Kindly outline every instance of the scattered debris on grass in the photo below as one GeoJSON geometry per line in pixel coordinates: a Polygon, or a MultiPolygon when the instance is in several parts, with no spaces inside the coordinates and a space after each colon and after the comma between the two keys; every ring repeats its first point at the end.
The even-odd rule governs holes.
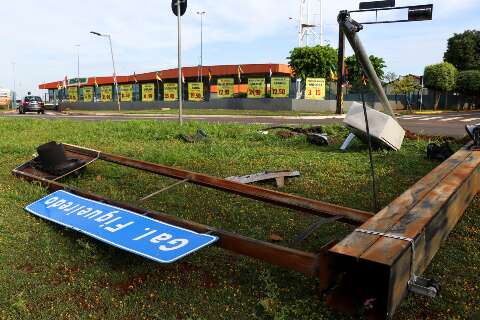
{"type": "Polygon", "coordinates": [[[323,134],[324,130],[322,126],[314,126],[307,128],[292,127],[286,126],[274,126],[276,127],[272,127],[261,130],[261,131],[265,131],[268,132],[272,130],[280,129],[284,129],[284,130],[299,134],[306,134],[304,135],[316,133],[319,134],[323,134]]]}
{"type": "Polygon", "coordinates": [[[329,144],[328,137],[326,134],[321,134],[314,133],[310,134],[307,134],[307,139],[309,143],[320,146],[325,146],[329,144]]]}
{"type": "Polygon", "coordinates": [[[427,159],[433,161],[444,161],[454,154],[454,153],[449,144],[446,140],[443,144],[439,145],[435,143],[432,143],[428,144],[427,149],[427,159]]]}
{"type": "Polygon", "coordinates": [[[192,136],[183,134],[178,135],[178,138],[182,140],[187,143],[193,143],[206,140],[209,138],[206,132],[202,129],[198,129],[195,135],[192,136]]]}
{"type": "Polygon", "coordinates": [[[266,171],[258,173],[242,176],[235,176],[224,178],[227,180],[247,184],[262,181],[271,180],[275,179],[278,188],[284,187],[285,183],[285,178],[297,177],[301,175],[299,171],[292,171],[284,170],[282,171],[266,171]]]}
{"type": "Polygon", "coordinates": [[[324,131],[323,127],[319,126],[314,126],[307,128],[303,128],[283,126],[275,126],[277,127],[272,127],[264,129],[260,131],[263,134],[268,134],[272,130],[284,129],[274,133],[279,137],[285,139],[291,138],[300,135],[304,135],[307,137],[307,141],[312,144],[319,146],[325,146],[329,144],[328,135],[324,131]]]}

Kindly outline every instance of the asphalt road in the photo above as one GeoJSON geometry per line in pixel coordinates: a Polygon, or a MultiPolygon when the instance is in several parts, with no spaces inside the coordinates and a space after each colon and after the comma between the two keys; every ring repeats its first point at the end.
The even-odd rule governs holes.
{"type": "MultiPolygon", "coordinates": [[[[463,113],[426,114],[418,115],[406,115],[398,117],[400,123],[404,128],[416,133],[432,136],[440,136],[463,137],[465,134],[465,125],[474,124],[480,124],[480,112],[468,112],[463,113]]],[[[254,124],[262,124],[266,126],[279,125],[320,125],[336,123],[342,123],[344,116],[249,116],[215,115],[190,115],[185,117],[185,121],[205,121],[213,123],[231,123],[254,124]]],[[[80,114],[64,114],[56,112],[48,111],[43,115],[30,114],[24,115],[20,115],[12,112],[0,114],[1,117],[30,118],[52,120],[67,119],[81,121],[101,121],[106,120],[117,121],[140,120],[171,121],[177,121],[179,117],[172,115],[142,115],[88,114],[84,115],[80,114]]]]}

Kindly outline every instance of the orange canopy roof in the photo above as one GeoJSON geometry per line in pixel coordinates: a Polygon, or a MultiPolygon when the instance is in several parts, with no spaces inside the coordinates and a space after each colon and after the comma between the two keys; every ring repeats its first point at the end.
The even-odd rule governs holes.
{"type": "MultiPolygon", "coordinates": [[[[287,64],[247,64],[245,65],[229,65],[207,66],[203,66],[203,73],[204,77],[208,77],[209,72],[213,77],[228,76],[238,76],[239,67],[243,76],[265,74],[265,75],[269,74],[271,69],[273,75],[292,76],[292,70],[287,64]]],[[[157,80],[157,74],[163,80],[172,80],[178,78],[178,68],[170,69],[127,76],[117,76],[117,81],[119,84],[126,83],[153,81],[157,80]]],[[[87,83],[82,86],[91,86],[95,85],[95,80],[98,85],[106,85],[114,83],[113,76],[108,76],[104,77],[89,77],[87,83]]],[[[196,78],[200,73],[200,69],[199,65],[194,67],[185,67],[181,69],[185,78],[196,78]]],[[[38,89],[56,89],[63,84],[63,80],[53,82],[40,84],[38,89]]]]}

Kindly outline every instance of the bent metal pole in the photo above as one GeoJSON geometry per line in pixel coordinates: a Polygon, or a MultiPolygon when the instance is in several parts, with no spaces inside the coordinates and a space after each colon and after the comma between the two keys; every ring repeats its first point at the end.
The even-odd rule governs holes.
{"type": "Polygon", "coordinates": [[[348,11],[341,11],[338,17],[338,21],[340,28],[346,36],[356,55],[361,65],[384,109],[384,112],[395,118],[395,116],[381,83],[369,58],[357,33],[363,29],[362,25],[352,19],[348,11]]]}

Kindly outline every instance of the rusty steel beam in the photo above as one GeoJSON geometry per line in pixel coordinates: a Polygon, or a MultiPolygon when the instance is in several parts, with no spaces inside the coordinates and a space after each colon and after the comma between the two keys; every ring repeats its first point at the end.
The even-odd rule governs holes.
{"type": "Polygon", "coordinates": [[[423,273],[476,194],[480,191],[480,151],[471,151],[467,145],[438,167],[367,222],[331,249],[329,251],[339,270],[346,272],[343,282],[330,296],[330,304],[351,312],[369,300],[372,305],[369,316],[373,318],[391,318],[409,290],[409,283],[413,274],[418,276],[423,273]],[[411,242],[404,239],[413,239],[414,243],[414,259],[411,242]],[[378,233],[374,234],[364,233],[365,230],[378,233]],[[405,240],[394,238],[399,236],[405,240]]]}
{"type": "Polygon", "coordinates": [[[215,245],[238,254],[247,256],[275,265],[297,271],[306,275],[319,278],[322,286],[327,287],[331,281],[331,271],[327,270],[329,265],[326,255],[327,248],[319,250],[318,254],[311,253],[298,250],[250,238],[190,221],[185,220],[177,217],[154,211],[136,207],[130,204],[114,200],[75,188],[25,172],[20,169],[15,169],[12,174],[29,181],[36,181],[40,183],[51,191],[64,190],[83,197],[118,207],[151,217],[157,220],[201,233],[210,233],[219,237],[219,241],[215,245]]]}
{"type": "Polygon", "coordinates": [[[92,157],[98,156],[101,160],[161,175],[180,180],[190,179],[188,182],[211,188],[236,194],[249,198],[308,213],[320,216],[341,216],[340,221],[354,225],[361,225],[374,215],[372,213],[319,201],[306,198],[295,195],[279,192],[251,185],[247,185],[240,183],[214,177],[207,175],[153,163],[146,162],[106,153],[88,149],[67,144],[64,144],[65,150],[71,152],[92,157]]]}

